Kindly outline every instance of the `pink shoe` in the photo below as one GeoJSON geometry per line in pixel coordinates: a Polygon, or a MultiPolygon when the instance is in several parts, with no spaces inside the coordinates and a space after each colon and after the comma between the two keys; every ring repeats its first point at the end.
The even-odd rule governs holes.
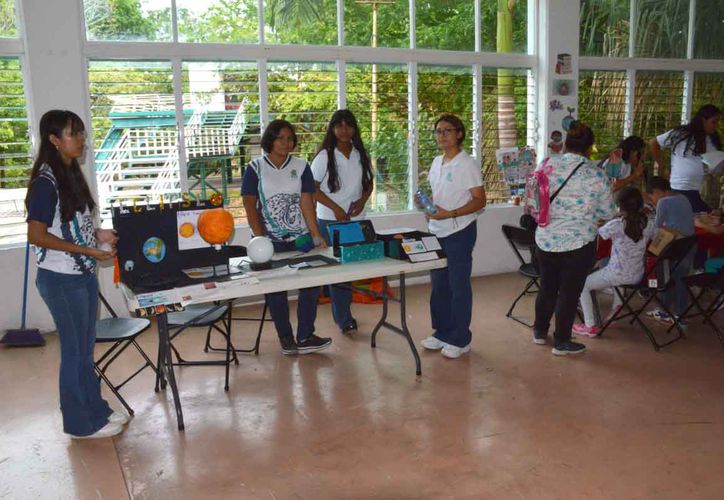
{"type": "Polygon", "coordinates": [[[599,332],[597,327],[593,326],[589,327],[582,323],[578,323],[573,325],[572,331],[577,334],[591,338],[598,336],[599,332]]]}

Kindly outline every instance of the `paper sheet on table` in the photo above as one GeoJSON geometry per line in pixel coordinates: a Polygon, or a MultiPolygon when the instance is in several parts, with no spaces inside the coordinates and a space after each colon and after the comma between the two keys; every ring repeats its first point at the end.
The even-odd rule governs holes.
{"type": "Polygon", "coordinates": [[[426,237],[422,237],[421,239],[425,247],[428,251],[432,251],[441,250],[441,246],[437,237],[433,236],[426,237]]]}
{"type": "Polygon", "coordinates": [[[135,301],[137,302],[138,308],[142,308],[160,305],[163,304],[172,304],[181,302],[180,297],[176,289],[153,292],[139,294],[135,296],[135,301]]]}
{"type": "Polygon", "coordinates": [[[429,261],[438,259],[437,253],[433,251],[432,252],[409,254],[408,255],[409,260],[414,263],[419,262],[429,261]]]}
{"type": "Polygon", "coordinates": [[[404,228],[394,228],[388,229],[376,230],[376,233],[380,235],[393,235],[397,234],[408,233],[416,231],[416,229],[407,227],[402,227],[404,228]]]}

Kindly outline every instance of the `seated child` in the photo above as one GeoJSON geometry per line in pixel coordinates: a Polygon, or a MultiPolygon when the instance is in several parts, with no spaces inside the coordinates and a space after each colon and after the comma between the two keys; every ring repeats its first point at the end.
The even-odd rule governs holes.
{"type": "MultiPolygon", "coordinates": [[[[647,216],[643,209],[644,205],[641,191],[632,187],[625,187],[618,193],[616,201],[621,215],[599,228],[598,232],[601,237],[612,240],[612,248],[611,257],[606,266],[588,276],[580,299],[585,323],[574,324],[572,332],[589,337],[596,337],[599,331],[593,309],[591,291],[641,282],[644,271],[645,254],[648,243],[655,233],[654,223],[647,216]]],[[[613,315],[621,307],[620,298],[614,293],[613,315]]]]}

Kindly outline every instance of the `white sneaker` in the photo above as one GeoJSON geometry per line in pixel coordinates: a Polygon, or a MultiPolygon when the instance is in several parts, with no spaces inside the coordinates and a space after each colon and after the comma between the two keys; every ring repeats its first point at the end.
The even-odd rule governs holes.
{"type": "Polygon", "coordinates": [[[445,343],[433,336],[429,336],[420,343],[425,349],[432,350],[440,350],[444,348],[450,344],[445,343]]]}
{"type": "Polygon", "coordinates": [[[450,344],[446,344],[442,349],[441,353],[444,357],[453,359],[458,358],[464,354],[470,351],[470,343],[464,347],[458,347],[450,344]]]}
{"type": "Polygon", "coordinates": [[[130,416],[124,413],[118,411],[114,411],[108,418],[109,423],[111,423],[123,425],[127,424],[130,420],[130,416]]]}
{"type": "Polygon", "coordinates": [[[123,430],[123,425],[109,422],[103,427],[94,433],[90,435],[85,435],[81,436],[72,434],[70,435],[72,439],[95,439],[106,438],[114,436],[121,433],[123,430]]]}

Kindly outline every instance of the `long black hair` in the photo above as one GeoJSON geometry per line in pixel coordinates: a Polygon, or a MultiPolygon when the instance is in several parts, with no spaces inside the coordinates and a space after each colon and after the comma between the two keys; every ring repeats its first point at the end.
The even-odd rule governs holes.
{"type": "MultiPolygon", "coordinates": [[[[721,110],[712,104],[707,104],[700,108],[692,120],[687,124],[674,128],[666,143],[673,149],[677,147],[679,143],[684,143],[684,155],[687,151],[691,151],[694,155],[699,156],[706,152],[706,139],[707,135],[704,129],[704,121],[713,117],[721,115],[721,110]]],[[[715,131],[709,135],[716,149],[721,150],[721,141],[718,133],[715,131]]]]}
{"type": "Polygon", "coordinates": [[[627,163],[630,163],[630,159],[633,152],[645,150],[645,143],[643,139],[638,136],[632,135],[620,142],[618,148],[622,149],[622,160],[627,163]]]}
{"type": "Polygon", "coordinates": [[[85,127],[80,117],[71,111],[63,110],[50,110],[43,115],[39,124],[40,143],[37,156],[33,165],[29,182],[25,203],[27,209],[33,182],[39,176],[41,167],[46,164],[50,167],[55,178],[59,199],[61,220],[66,221],[72,220],[76,212],[83,212],[87,209],[93,211],[96,205],[77,159],[73,159],[69,165],[64,164],[58,150],[52,143],[50,139],[51,134],[62,139],[64,129],[69,128],[72,134],[85,133],[85,127]]]}
{"type": "Polygon", "coordinates": [[[337,169],[334,151],[337,145],[337,139],[334,133],[334,128],[342,122],[355,129],[351,141],[354,147],[359,153],[363,172],[362,179],[363,192],[367,193],[371,191],[373,186],[373,174],[370,159],[362,141],[357,121],[353,113],[345,108],[334,112],[328,125],[325,136],[317,152],[317,154],[323,150],[327,152],[327,171],[328,179],[327,183],[330,192],[334,193],[340,189],[339,176],[337,169]]]}
{"type": "Polygon", "coordinates": [[[621,212],[624,223],[624,233],[635,242],[640,241],[643,237],[643,232],[648,223],[648,218],[643,209],[644,204],[641,192],[635,187],[627,186],[618,193],[616,201],[621,212]]]}

